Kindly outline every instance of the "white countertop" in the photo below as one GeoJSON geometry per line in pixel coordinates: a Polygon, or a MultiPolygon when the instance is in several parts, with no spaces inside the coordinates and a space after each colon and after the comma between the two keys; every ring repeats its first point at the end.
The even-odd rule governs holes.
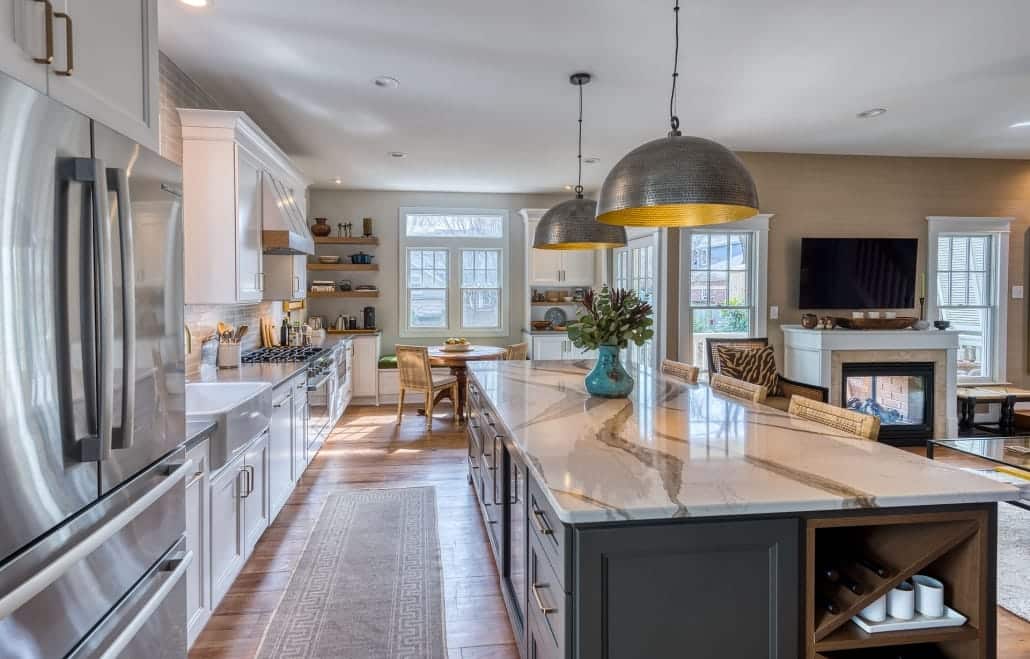
{"type": "Polygon", "coordinates": [[[972,503],[1019,499],[1019,490],[883,444],[857,439],[770,408],[725,398],[702,384],[688,385],[650,373],[632,372],[637,384],[629,399],[613,400],[590,397],[582,382],[591,362],[498,361],[469,364],[469,372],[481,387],[515,450],[519,452],[563,522],[575,524],[627,520],[759,514],[972,503]]]}

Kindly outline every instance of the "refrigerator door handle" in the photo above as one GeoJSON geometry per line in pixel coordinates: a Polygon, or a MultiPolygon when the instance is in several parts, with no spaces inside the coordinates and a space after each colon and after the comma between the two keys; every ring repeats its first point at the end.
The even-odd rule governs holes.
{"type": "MultiPolygon", "coordinates": [[[[85,354],[83,363],[85,395],[91,427],[88,432],[96,434],[80,439],[79,459],[85,462],[109,459],[110,455],[113,429],[113,366],[112,347],[114,343],[114,318],[112,245],[108,207],[108,191],[105,170],[100,160],[88,158],[67,158],[60,163],[60,176],[65,182],[70,181],[85,184],[89,193],[92,219],[90,232],[92,256],[87,262],[91,262],[93,271],[85,274],[82,285],[89,290],[96,290],[96,306],[95,315],[83,332],[83,350],[86,351],[86,337],[93,337],[93,325],[97,330],[96,342],[97,358],[85,354]],[[89,285],[90,280],[96,283],[89,285]]],[[[68,195],[68,185],[61,184],[61,195],[68,195]]]]}
{"type": "Polygon", "coordinates": [[[129,192],[128,176],[126,170],[109,168],[106,172],[107,188],[115,193],[119,234],[122,280],[122,313],[123,319],[121,427],[114,430],[112,441],[112,449],[128,449],[132,447],[134,436],[136,355],[136,302],[132,204],[129,192]]]}
{"type": "Polygon", "coordinates": [[[123,651],[135,637],[143,626],[160,607],[185,574],[194,558],[193,551],[186,551],[184,555],[169,560],[158,572],[162,574],[163,582],[148,602],[139,612],[121,631],[112,643],[108,646],[99,659],[117,659],[123,651]]]}
{"type": "Polygon", "coordinates": [[[7,617],[35,597],[117,533],[171,489],[183,480],[194,467],[192,460],[188,459],[184,463],[160,466],[170,470],[168,477],[102,525],[98,529],[43,568],[21,583],[0,599],[0,619],[7,617]]]}

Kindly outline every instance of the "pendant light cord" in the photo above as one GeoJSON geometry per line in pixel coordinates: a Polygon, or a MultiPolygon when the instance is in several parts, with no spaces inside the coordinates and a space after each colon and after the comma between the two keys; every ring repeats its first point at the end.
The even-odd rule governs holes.
{"type": "Polygon", "coordinates": [[[676,111],[676,99],[678,72],[679,48],[680,43],[679,26],[679,10],[680,12],[679,0],[676,0],[674,8],[675,26],[674,64],[672,76],[672,82],[669,109],[671,130],[670,135],[675,136],[680,135],[679,127],[680,123],[676,111]]]}
{"type": "Polygon", "coordinates": [[[583,199],[582,172],[582,161],[583,107],[583,83],[578,84],[579,90],[579,105],[578,128],[578,148],[577,153],[578,173],[577,184],[575,190],[577,198],[583,199]]]}

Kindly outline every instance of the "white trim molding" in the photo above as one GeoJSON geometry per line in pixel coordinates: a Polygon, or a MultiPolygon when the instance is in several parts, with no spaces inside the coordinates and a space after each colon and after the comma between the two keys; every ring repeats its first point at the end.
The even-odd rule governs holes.
{"type": "Polygon", "coordinates": [[[981,378],[959,377],[959,384],[972,384],[994,382],[1005,382],[1007,378],[1007,329],[1009,254],[1009,237],[1014,217],[927,216],[928,232],[926,266],[926,316],[928,320],[935,320],[938,316],[936,281],[938,251],[937,244],[940,236],[957,235],[988,235],[992,236],[990,260],[993,280],[990,292],[991,302],[995,312],[991,324],[990,376],[981,378]]]}
{"type": "MultiPolygon", "coordinates": [[[[767,324],[768,312],[768,234],[771,220],[775,213],[762,213],[747,219],[734,222],[696,227],[684,227],[680,229],[679,238],[680,259],[678,314],[679,341],[678,354],[681,360],[687,360],[693,354],[689,279],[691,256],[691,234],[702,233],[748,232],[752,237],[751,289],[753,313],[751,334],[756,337],[766,337],[768,330],[767,324]]],[[[697,364],[703,369],[708,367],[703,364],[697,364]]]]}

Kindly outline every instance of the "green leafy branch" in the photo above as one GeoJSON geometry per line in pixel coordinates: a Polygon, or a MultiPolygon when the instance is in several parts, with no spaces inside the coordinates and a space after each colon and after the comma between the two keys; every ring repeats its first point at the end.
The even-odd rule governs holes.
{"type": "Polygon", "coordinates": [[[598,293],[587,291],[583,303],[584,311],[578,315],[577,320],[568,324],[568,337],[577,348],[593,350],[605,345],[625,348],[632,342],[639,347],[654,336],[652,310],[651,305],[641,300],[635,291],[624,289],[610,289],[606,286],[598,293]]]}

